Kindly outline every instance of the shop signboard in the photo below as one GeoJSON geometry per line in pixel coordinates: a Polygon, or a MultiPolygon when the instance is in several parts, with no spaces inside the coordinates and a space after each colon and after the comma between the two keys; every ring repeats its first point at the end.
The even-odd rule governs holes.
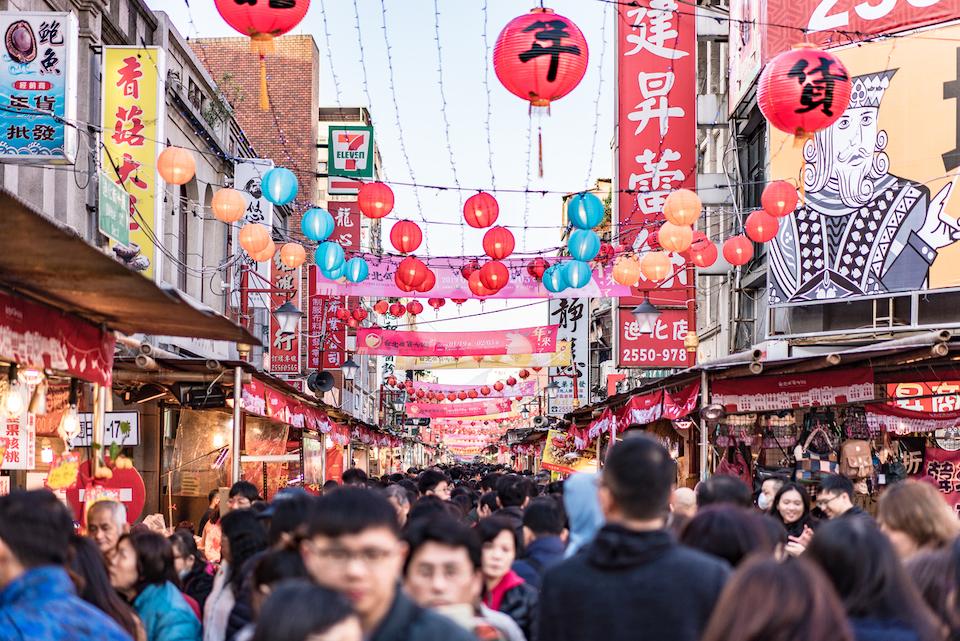
{"type": "Polygon", "coordinates": [[[925,451],[924,462],[925,475],[931,478],[949,505],[960,515],[960,451],[949,451],[936,447],[928,446],[925,451]]]}
{"type": "Polygon", "coordinates": [[[622,367],[633,367],[684,368],[691,366],[691,356],[684,347],[684,340],[688,332],[688,322],[689,312],[685,310],[662,310],[656,322],[652,334],[641,333],[639,325],[632,313],[632,308],[620,307],[617,316],[620,332],[620,340],[618,346],[618,361],[622,367]]]}
{"type": "Polygon", "coordinates": [[[718,380],[710,384],[710,402],[722,404],[728,413],[770,411],[871,401],[874,397],[874,380],[872,367],[787,375],[766,375],[718,380]]]}
{"type": "Polygon", "coordinates": [[[130,199],[129,246],[139,249],[123,259],[129,266],[154,281],[161,278],[161,254],[157,249],[165,234],[161,212],[163,201],[163,186],[157,170],[157,158],[163,147],[166,97],[162,86],[166,76],[164,50],[157,47],[104,46],[102,53],[102,116],[104,168],[109,176],[126,190],[130,199]]]}
{"type": "MultiPolygon", "coordinates": [[[[6,416],[2,423],[4,431],[0,435],[0,450],[3,454],[0,458],[0,470],[32,470],[36,465],[36,428],[35,415],[25,410],[18,416],[6,416]]],[[[26,409],[27,403],[23,402],[26,409]]]]}
{"type": "MultiPolygon", "coordinates": [[[[960,286],[960,200],[955,192],[960,160],[960,97],[957,61],[960,26],[954,24],[888,39],[881,39],[835,50],[851,77],[853,98],[837,123],[796,145],[793,137],[776,131],[771,132],[771,179],[802,179],[803,201],[795,213],[782,219],[778,236],[768,245],[769,259],[768,298],[770,306],[814,305],[897,293],[920,292],[960,286]],[[924,105],[923,118],[916,118],[917,104],[924,105]]],[[[936,8],[952,4],[943,0],[936,8]]]]}
{"type": "Polygon", "coordinates": [[[5,496],[9,494],[11,490],[11,486],[10,477],[6,475],[0,475],[0,496],[5,496]]]}
{"type": "MultiPolygon", "coordinates": [[[[696,104],[696,12],[681,7],[677,0],[642,0],[617,6],[617,188],[619,192],[614,205],[614,214],[621,245],[641,253],[658,248],[651,236],[664,220],[663,203],[670,192],[682,188],[695,190],[698,158],[696,104]]],[[[642,279],[632,296],[619,299],[622,306],[630,308],[640,303],[645,291],[653,304],[682,306],[693,297],[691,271],[681,256],[672,255],[674,271],[665,281],[655,283],[642,279]]],[[[626,334],[631,328],[621,321],[618,326],[616,362],[618,367],[654,367],[634,353],[633,340],[626,334]]],[[[675,340],[653,336],[646,347],[658,354],[675,347],[675,340]]]]}
{"type": "Polygon", "coordinates": [[[557,326],[557,340],[567,341],[570,345],[572,361],[569,365],[549,368],[549,380],[560,389],[548,400],[548,413],[552,415],[563,415],[584,404],[590,404],[589,393],[590,388],[589,373],[590,350],[589,333],[590,315],[589,308],[590,298],[575,298],[573,299],[550,299],[549,305],[548,321],[557,326]]]}
{"type": "MultiPolygon", "coordinates": [[[[103,446],[108,448],[112,445],[127,446],[135,446],[140,445],[139,413],[135,411],[131,412],[105,412],[104,439],[103,446]]],[[[70,440],[70,447],[90,447],[93,443],[93,414],[89,413],[79,413],[80,430],[77,436],[70,440]]]]}
{"type": "Polygon", "coordinates": [[[3,37],[4,49],[0,55],[0,124],[0,160],[4,163],[71,164],[75,162],[78,148],[78,128],[73,125],[77,116],[78,23],[74,13],[8,11],[0,13],[0,33],[3,37]]]}
{"type": "Polygon", "coordinates": [[[303,441],[303,486],[313,493],[319,494],[324,483],[324,457],[325,451],[322,434],[317,436],[304,434],[303,441]]]}
{"type": "Polygon", "coordinates": [[[122,245],[129,245],[130,197],[124,188],[99,171],[98,216],[98,225],[99,231],[113,241],[122,245]]]}
{"type": "Polygon", "coordinates": [[[735,0],[730,4],[729,39],[729,50],[728,63],[729,67],[728,82],[729,111],[733,112],[757,77],[762,67],[762,43],[766,27],[763,23],[763,11],[769,0],[735,0]]]}
{"type": "MultiPolygon", "coordinates": [[[[276,374],[299,374],[301,370],[300,320],[297,321],[295,332],[283,332],[276,314],[271,313],[269,325],[269,372],[276,374]]],[[[301,309],[301,267],[290,268],[283,264],[279,250],[271,261],[271,309],[276,309],[288,301],[298,309],[301,309]]]]}
{"type": "Polygon", "coordinates": [[[572,435],[558,430],[549,430],[544,446],[541,461],[541,467],[546,470],[568,474],[580,472],[597,472],[598,463],[594,452],[588,450],[578,451],[572,435]]]}
{"type": "Polygon", "coordinates": [[[441,332],[399,331],[379,328],[362,328],[357,331],[357,353],[427,357],[450,357],[553,353],[557,351],[558,325],[551,325],[505,330],[474,331],[469,333],[441,332]]]}
{"type": "Polygon", "coordinates": [[[359,179],[373,179],[375,162],[374,155],[374,132],[372,126],[349,126],[331,125],[328,129],[328,156],[327,161],[328,173],[333,177],[359,179]]]}
{"type": "Polygon", "coordinates": [[[960,410],[960,381],[932,381],[928,382],[914,382],[890,384],[887,385],[887,395],[897,407],[915,411],[936,413],[945,412],[951,412],[960,410]]]}
{"type": "MultiPolygon", "coordinates": [[[[273,205],[264,195],[261,188],[261,182],[264,175],[274,167],[274,161],[267,159],[245,159],[234,163],[234,188],[243,195],[247,203],[246,210],[242,219],[235,225],[231,226],[233,252],[239,257],[233,271],[233,307],[240,307],[240,274],[241,267],[249,269],[248,284],[249,289],[268,289],[271,277],[271,262],[255,262],[239,245],[238,233],[240,228],[247,223],[258,223],[264,225],[268,230],[272,230],[274,214],[273,205]]],[[[259,293],[249,293],[248,304],[251,308],[267,309],[269,305],[269,296],[259,293]]]]}
{"type": "Polygon", "coordinates": [[[565,341],[557,341],[556,351],[551,353],[513,354],[457,357],[451,356],[425,356],[421,357],[403,356],[397,356],[395,360],[395,369],[403,371],[461,369],[484,369],[558,367],[568,366],[572,361],[572,357],[569,342],[565,341]]]}

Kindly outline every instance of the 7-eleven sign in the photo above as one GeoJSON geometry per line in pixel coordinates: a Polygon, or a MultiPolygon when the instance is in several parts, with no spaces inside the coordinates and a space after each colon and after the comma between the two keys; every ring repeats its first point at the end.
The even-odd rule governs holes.
{"type": "Polygon", "coordinates": [[[330,126],[328,134],[328,174],[332,177],[363,179],[370,179],[374,177],[373,128],[369,126],[330,126]]]}

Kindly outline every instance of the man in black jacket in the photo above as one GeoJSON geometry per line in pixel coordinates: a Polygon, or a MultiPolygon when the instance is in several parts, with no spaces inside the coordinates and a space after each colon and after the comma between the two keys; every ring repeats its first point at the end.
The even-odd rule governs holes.
{"type": "Polygon", "coordinates": [[[664,526],[677,469],[664,447],[648,437],[638,436],[613,447],[603,471],[599,497],[607,522],[591,545],[546,573],[541,594],[539,635],[551,641],[612,641],[642,639],[661,641],[698,641],[729,573],[729,567],[723,562],[679,545],[664,526]]]}

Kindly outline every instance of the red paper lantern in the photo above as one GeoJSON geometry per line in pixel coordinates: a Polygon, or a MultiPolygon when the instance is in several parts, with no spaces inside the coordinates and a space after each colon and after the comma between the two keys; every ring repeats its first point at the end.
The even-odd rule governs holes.
{"type": "Polygon", "coordinates": [[[693,244],[690,250],[692,262],[698,267],[705,268],[712,266],[716,261],[718,257],[718,250],[715,244],[709,240],[702,240],[693,244]]]}
{"type": "Polygon", "coordinates": [[[361,307],[359,307],[353,310],[353,316],[358,322],[362,322],[367,318],[368,314],[366,310],[361,307]]]}
{"type": "MultiPolygon", "coordinates": [[[[515,397],[516,402],[517,401],[521,401],[523,398],[523,396],[519,395],[515,397]]],[[[501,421],[497,421],[498,423],[501,421]]]]}
{"type": "Polygon", "coordinates": [[[446,397],[448,401],[452,401],[456,400],[457,396],[455,392],[449,392],[446,397]]]}
{"type": "Polygon", "coordinates": [[[359,325],[359,323],[355,318],[351,317],[347,319],[347,325],[351,328],[357,328],[359,325]]]}
{"type": "Polygon", "coordinates": [[[467,391],[468,398],[475,399],[478,397],[478,392],[474,389],[472,389],[467,391]]]}
{"type": "Polygon", "coordinates": [[[402,290],[402,285],[410,289],[405,291],[408,291],[421,287],[427,279],[429,270],[423,262],[412,256],[408,256],[401,261],[395,274],[395,281],[402,290]]]}
{"type": "Polygon", "coordinates": [[[415,288],[418,292],[425,293],[431,291],[436,284],[436,274],[431,269],[427,268],[423,282],[415,288]]]}
{"type": "Polygon", "coordinates": [[[502,382],[498,381],[494,384],[493,388],[498,392],[502,392],[504,388],[504,384],[502,382]]]}
{"type": "Polygon", "coordinates": [[[732,265],[737,266],[742,266],[751,260],[753,256],[753,246],[750,240],[744,235],[739,235],[729,238],[724,242],[722,250],[725,260],[732,265]]]}
{"type": "Polygon", "coordinates": [[[482,191],[466,199],[463,209],[464,218],[468,225],[475,228],[485,228],[490,226],[497,220],[499,213],[499,206],[495,197],[488,193],[482,191]]]}
{"type": "Polygon", "coordinates": [[[496,260],[492,260],[487,262],[479,271],[479,278],[483,286],[491,290],[498,291],[504,287],[509,280],[509,271],[504,264],[496,260]]]}
{"type": "Polygon", "coordinates": [[[459,307],[460,306],[467,302],[468,299],[464,298],[451,298],[451,301],[459,307]]]}
{"type": "Polygon", "coordinates": [[[426,394],[425,390],[421,389],[420,389],[416,391],[416,396],[421,399],[425,397],[427,395],[426,394]]]}
{"type": "Polygon", "coordinates": [[[765,187],[761,197],[761,203],[764,210],[773,217],[779,218],[793,213],[798,203],[799,197],[797,190],[793,185],[786,181],[778,180],[770,183],[765,187]]]}
{"type": "Polygon", "coordinates": [[[467,395],[465,391],[461,391],[457,393],[457,398],[462,401],[467,399],[467,395]]]}
{"type": "Polygon", "coordinates": [[[748,217],[745,226],[746,235],[752,240],[759,243],[767,242],[771,240],[776,236],[779,226],[778,219],[761,210],[758,210],[751,213],[748,217]]]}
{"type": "Polygon", "coordinates": [[[362,213],[368,217],[374,219],[382,218],[388,215],[392,210],[394,206],[394,195],[391,188],[383,182],[372,182],[370,183],[365,183],[358,189],[357,199],[358,205],[362,213]]]}
{"type": "Polygon", "coordinates": [[[487,288],[481,281],[480,276],[480,271],[473,272],[468,280],[468,286],[472,293],[477,296],[483,298],[488,297],[496,293],[496,290],[487,288]]]}
{"type": "Polygon", "coordinates": [[[400,220],[395,223],[390,232],[390,238],[392,245],[396,248],[398,252],[405,254],[415,251],[420,245],[422,241],[422,232],[418,225],[414,222],[409,220],[400,220]]]}
{"type": "Polygon", "coordinates": [[[395,272],[394,277],[395,284],[397,288],[404,292],[413,292],[414,288],[412,286],[408,285],[399,272],[395,272]]]}
{"type": "Polygon", "coordinates": [[[429,298],[427,303],[437,311],[445,305],[445,299],[441,298],[429,298]]]}
{"type": "Polygon", "coordinates": [[[288,32],[299,24],[309,8],[310,0],[303,0],[299,2],[279,3],[258,2],[250,3],[233,0],[215,0],[216,8],[224,20],[235,30],[252,39],[255,51],[259,53],[272,53],[272,39],[288,32]]]}
{"type": "Polygon", "coordinates": [[[501,226],[497,226],[488,230],[485,234],[483,240],[483,247],[486,254],[495,260],[501,260],[507,257],[513,252],[515,245],[515,240],[513,234],[507,229],[501,226]]]}
{"type": "Polygon", "coordinates": [[[344,307],[339,307],[334,314],[336,318],[342,321],[346,321],[350,316],[350,312],[344,307]]]}
{"type": "Polygon", "coordinates": [[[403,316],[406,310],[405,306],[398,302],[391,304],[389,310],[390,315],[396,318],[403,316]]]}
{"type": "Polygon", "coordinates": [[[406,308],[409,315],[415,316],[423,312],[423,305],[418,301],[414,300],[407,304],[406,308]]]}
{"type": "Polygon", "coordinates": [[[389,307],[389,303],[385,300],[380,300],[372,307],[378,314],[383,315],[387,313],[389,307]]]}
{"type": "Polygon", "coordinates": [[[801,45],[791,50],[781,53],[767,63],[758,80],[757,98],[760,109],[771,125],[780,130],[796,136],[808,136],[833,124],[843,113],[849,105],[851,90],[850,77],[841,61],[834,54],[809,46],[801,45]]]}
{"type": "Polygon", "coordinates": [[[480,388],[480,393],[484,396],[488,396],[491,392],[491,390],[489,386],[485,385],[480,388]]]}
{"type": "Polygon", "coordinates": [[[473,259],[462,267],[460,271],[464,279],[469,280],[470,276],[474,271],[478,271],[481,266],[480,262],[476,259],[473,259]]]}
{"type": "Polygon", "coordinates": [[[527,272],[538,281],[542,281],[543,275],[546,270],[550,265],[546,260],[538,256],[528,263],[527,268],[527,272]]]}
{"type": "Polygon", "coordinates": [[[541,367],[531,367],[531,371],[539,373],[543,368],[541,367]]]}
{"type": "Polygon", "coordinates": [[[497,77],[507,90],[536,107],[548,107],[552,101],[562,98],[577,86],[586,72],[589,57],[587,43],[581,31],[572,21],[550,9],[534,8],[528,13],[511,20],[499,34],[494,48],[493,63],[497,77]]]}
{"type": "Polygon", "coordinates": [[[518,375],[521,379],[525,380],[526,379],[530,376],[530,371],[526,369],[521,369],[518,373],[518,375]]]}
{"type": "Polygon", "coordinates": [[[616,255],[616,251],[612,244],[608,243],[601,243],[600,250],[595,258],[595,262],[601,265],[606,265],[614,259],[616,255]]]}
{"type": "Polygon", "coordinates": [[[515,386],[517,384],[517,380],[515,377],[511,376],[506,380],[506,384],[511,387],[515,386]]]}

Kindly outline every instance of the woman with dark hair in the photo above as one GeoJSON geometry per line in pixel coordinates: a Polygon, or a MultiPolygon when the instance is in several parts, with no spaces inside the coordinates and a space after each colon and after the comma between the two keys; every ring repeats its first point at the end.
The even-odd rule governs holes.
{"type": "Polygon", "coordinates": [[[222,529],[220,521],[221,516],[218,499],[217,506],[209,509],[206,515],[207,520],[203,525],[200,533],[201,539],[200,548],[203,552],[205,557],[211,562],[216,564],[220,562],[222,553],[221,551],[222,529]]]}
{"type": "Polygon", "coordinates": [[[722,592],[701,641],[854,641],[855,637],[847,621],[841,602],[832,586],[819,568],[805,560],[788,558],[785,562],[759,558],[748,561],[735,573],[722,592]]]}
{"type": "Polygon", "coordinates": [[[251,612],[253,621],[247,624],[233,637],[233,641],[250,641],[255,631],[254,621],[258,619],[264,603],[276,586],[288,581],[298,579],[309,580],[310,576],[307,571],[298,550],[288,549],[272,549],[250,561],[253,565],[249,581],[251,592],[251,612]]]}
{"type": "Polygon", "coordinates": [[[511,521],[498,517],[490,517],[480,521],[477,527],[482,542],[481,567],[485,585],[484,604],[493,610],[502,612],[510,616],[520,627],[527,639],[535,638],[532,632],[537,610],[538,595],[537,590],[528,584],[511,567],[519,555],[520,547],[518,535],[511,521]]]}
{"type": "Polygon", "coordinates": [[[785,547],[786,552],[795,556],[802,554],[818,524],[817,520],[811,515],[811,501],[808,493],[802,485],[794,482],[788,482],[783,485],[774,497],[770,513],[782,523],[788,535],[788,542],[785,547]]]}
{"type": "Polygon", "coordinates": [[[921,551],[911,556],[904,564],[907,573],[923,599],[946,629],[955,628],[958,620],[953,611],[952,595],[956,572],[954,555],[950,547],[921,551]]]}
{"type": "Polygon", "coordinates": [[[280,585],[265,602],[252,641],[362,641],[363,636],[359,620],[347,598],[340,594],[305,581],[289,581],[280,585]]]}
{"type": "Polygon", "coordinates": [[[710,506],[697,512],[696,516],[686,524],[680,537],[680,542],[687,546],[725,560],[734,568],[751,553],[758,553],[771,556],[774,551],[774,543],[770,539],[759,515],[739,507],[723,504],[710,506]]]}
{"type": "Polygon", "coordinates": [[[200,621],[176,586],[177,578],[174,570],[172,546],[166,538],[156,532],[143,532],[135,534],[125,534],[120,539],[111,565],[111,582],[114,588],[132,604],[145,628],[147,641],[197,641],[200,637],[200,621]]]}
{"type": "Polygon", "coordinates": [[[136,641],[146,641],[146,633],[140,620],[132,607],[123,601],[111,585],[109,573],[101,552],[92,539],[71,534],[68,556],[69,570],[76,586],[78,596],[98,608],[113,619],[136,641]]]}
{"type": "Polygon", "coordinates": [[[180,582],[182,592],[196,601],[201,612],[212,589],[216,569],[214,565],[208,562],[199,551],[194,537],[187,530],[177,530],[169,538],[172,545],[174,560],[174,567],[180,582]]]}
{"type": "Polygon", "coordinates": [[[841,597],[858,641],[940,641],[943,637],[936,618],[924,602],[903,568],[890,542],[869,519],[839,518],[830,521],[819,528],[805,554],[823,569],[841,597]]]}

